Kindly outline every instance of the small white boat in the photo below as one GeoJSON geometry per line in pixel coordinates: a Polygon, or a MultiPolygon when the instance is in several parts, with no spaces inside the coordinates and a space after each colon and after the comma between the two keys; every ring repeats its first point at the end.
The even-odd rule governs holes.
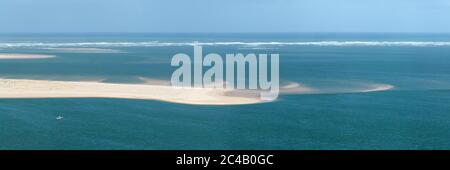
{"type": "Polygon", "coordinates": [[[63,117],[61,116],[57,116],[56,119],[59,120],[63,119],[63,117]]]}

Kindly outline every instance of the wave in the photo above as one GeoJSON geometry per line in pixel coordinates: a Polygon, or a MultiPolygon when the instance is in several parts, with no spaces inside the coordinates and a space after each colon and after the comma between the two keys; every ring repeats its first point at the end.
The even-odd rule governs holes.
{"type": "Polygon", "coordinates": [[[384,91],[389,90],[394,88],[394,86],[389,84],[371,84],[373,85],[369,85],[369,88],[364,90],[358,91],[361,92],[369,92],[384,91]]]}
{"type": "Polygon", "coordinates": [[[395,86],[388,84],[377,84],[373,83],[375,84],[370,84],[360,85],[360,87],[355,87],[347,89],[340,89],[340,88],[333,90],[334,89],[320,90],[320,89],[316,91],[318,95],[319,94],[335,94],[354,93],[364,93],[375,92],[386,91],[391,90],[395,88],[395,86]]]}
{"type": "Polygon", "coordinates": [[[375,92],[386,91],[394,89],[396,87],[393,85],[388,84],[372,83],[360,83],[358,86],[354,87],[350,87],[355,85],[351,84],[346,84],[338,86],[328,87],[314,87],[308,86],[295,82],[289,82],[289,83],[280,87],[280,93],[283,94],[337,94],[358,93],[362,93],[375,92]]]}
{"type": "Polygon", "coordinates": [[[197,45],[202,46],[252,46],[307,46],[352,46],[413,46],[417,47],[438,46],[450,46],[450,42],[444,41],[376,41],[321,41],[299,42],[199,42],[195,41],[191,42],[171,42],[149,41],[145,41],[143,42],[68,42],[60,43],[38,42],[4,42],[0,43],[0,48],[33,48],[38,47],[45,48],[68,47],[147,47],[170,46],[193,46],[197,45]]]}
{"type": "Polygon", "coordinates": [[[282,85],[280,88],[280,93],[285,94],[308,94],[306,93],[310,94],[315,92],[315,89],[312,88],[302,84],[295,82],[289,82],[285,85],[282,85]]]}
{"type": "Polygon", "coordinates": [[[78,53],[123,53],[122,51],[113,49],[95,48],[43,48],[41,49],[48,50],[58,52],[78,53]]]}
{"type": "Polygon", "coordinates": [[[327,86],[312,86],[292,81],[285,81],[280,84],[279,90],[280,94],[306,94],[310,95],[333,94],[344,94],[361,93],[378,92],[391,90],[395,88],[395,86],[390,84],[377,83],[355,82],[350,82],[346,81],[344,84],[327,86]]]}

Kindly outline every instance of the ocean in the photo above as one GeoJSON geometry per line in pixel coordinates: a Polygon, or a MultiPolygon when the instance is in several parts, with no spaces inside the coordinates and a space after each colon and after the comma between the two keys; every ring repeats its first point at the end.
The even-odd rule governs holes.
{"type": "Polygon", "coordinates": [[[311,93],[282,93],[276,101],[265,103],[242,105],[218,106],[179,104],[160,101],[98,98],[74,98],[0,99],[0,149],[177,149],[337,149],[450,149],[450,34],[362,33],[172,33],[145,34],[94,33],[90,34],[0,34],[0,53],[40,54],[53,55],[57,57],[42,59],[0,59],[0,78],[77,81],[98,81],[112,83],[143,83],[142,77],[157,80],[169,80],[175,68],[170,66],[171,57],[178,53],[186,53],[192,56],[194,45],[202,45],[204,54],[217,53],[223,56],[227,53],[280,54],[280,80],[282,85],[297,83],[315,90],[311,93]],[[65,117],[58,121],[57,116],[65,117]]]}

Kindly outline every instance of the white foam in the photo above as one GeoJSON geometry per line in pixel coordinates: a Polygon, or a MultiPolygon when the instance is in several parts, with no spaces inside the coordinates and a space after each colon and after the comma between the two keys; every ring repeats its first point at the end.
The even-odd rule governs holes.
{"type": "Polygon", "coordinates": [[[295,82],[288,82],[287,84],[280,87],[280,93],[285,94],[310,94],[315,92],[315,89],[312,88],[302,84],[295,82]]]}
{"type": "Polygon", "coordinates": [[[78,53],[123,53],[119,50],[112,49],[96,48],[43,48],[41,49],[48,50],[49,50],[57,52],[61,52],[78,53]]]}
{"type": "Polygon", "coordinates": [[[348,89],[344,88],[346,87],[341,87],[334,89],[321,90],[319,89],[316,91],[315,92],[319,94],[334,94],[353,93],[360,93],[377,92],[390,90],[394,88],[395,88],[395,86],[388,84],[380,84],[375,83],[371,84],[361,84],[360,87],[355,87],[348,89]]]}
{"type": "Polygon", "coordinates": [[[394,88],[394,86],[393,85],[385,84],[372,84],[368,86],[369,88],[364,90],[358,91],[361,92],[369,92],[384,91],[389,90],[394,88]]]}
{"type": "Polygon", "coordinates": [[[170,46],[192,46],[196,45],[205,46],[246,46],[250,47],[263,46],[345,46],[411,46],[416,47],[439,46],[450,46],[450,41],[327,41],[283,42],[199,42],[195,41],[191,42],[170,42],[148,41],[144,41],[142,42],[75,42],[57,43],[35,42],[4,42],[0,43],[0,48],[34,48],[38,47],[43,48],[71,47],[140,47],[147,47],[170,46]]]}

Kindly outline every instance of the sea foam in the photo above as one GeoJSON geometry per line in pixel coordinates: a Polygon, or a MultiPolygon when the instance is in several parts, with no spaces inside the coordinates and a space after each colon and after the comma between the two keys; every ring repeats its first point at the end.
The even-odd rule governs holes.
{"type": "Polygon", "coordinates": [[[339,46],[399,46],[413,46],[417,47],[438,46],[450,46],[450,42],[444,41],[332,41],[288,42],[199,42],[195,41],[191,42],[171,42],[149,41],[144,41],[140,42],[71,42],[57,43],[35,42],[4,42],[0,43],[0,48],[33,48],[37,47],[44,48],[69,47],[147,47],[170,46],[196,46],[194,45],[203,46],[254,46],[252,47],[261,46],[339,46]]]}

